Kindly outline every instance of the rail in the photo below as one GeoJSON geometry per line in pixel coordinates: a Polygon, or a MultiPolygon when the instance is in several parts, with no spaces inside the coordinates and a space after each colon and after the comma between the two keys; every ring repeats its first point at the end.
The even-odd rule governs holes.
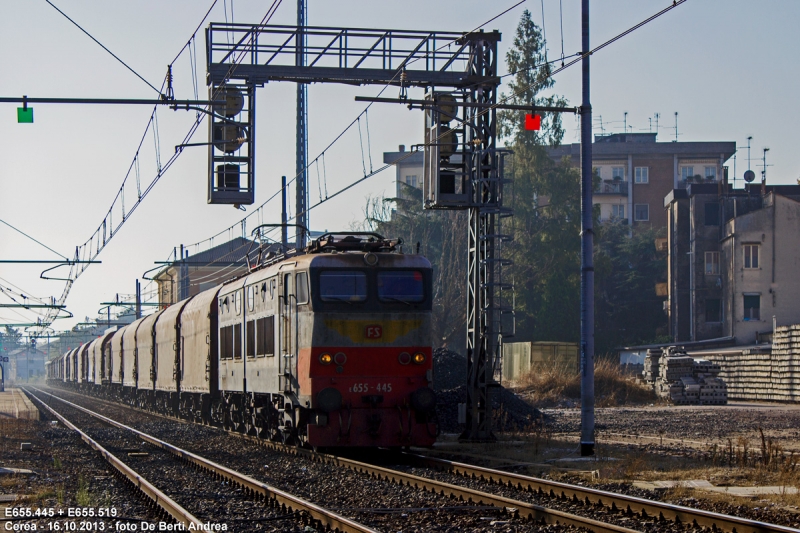
{"type": "Polygon", "coordinates": [[[800,533],[798,529],[687,507],[575,485],[548,480],[432,457],[411,453],[402,454],[416,464],[467,476],[472,476],[499,484],[512,486],[534,492],[549,494],[552,497],[560,497],[591,504],[602,504],[614,510],[638,514],[643,517],[661,517],[665,519],[707,527],[713,530],[735,531],[739,533],[800,533]]]}
{"type": "Polygon", "coordinates": [[[190,529],[202,529],[203,523],[181,506],[141,476],[81,430],[35,395],[24,389],[27,394],[34,399],[68,428],[78,433],[82,440],[95,450],[118,471],[124,476],[137,488],[170,516],[190,529]]]}
{"type": "MultiPolygon", "coordinates": [[[[54,395],[50,396],[84,413],[113,426],[133,433],[146,442],[165,450],[206,471],[211,472],[240,486],[249,494],[259,494],[293,510],[306,512],[313,519],[327,528],[346,533],[379,533],[373,529],[293,495],[211,461],[186,450],[177,447],[157,438],[116,421],[54,395]]],[[[39,393],[48,394],[47,392],[35,388],[39,393]]]]}

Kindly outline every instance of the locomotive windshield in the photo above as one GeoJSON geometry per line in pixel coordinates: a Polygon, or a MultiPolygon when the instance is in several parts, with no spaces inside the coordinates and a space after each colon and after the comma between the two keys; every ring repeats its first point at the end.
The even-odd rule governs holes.
{"type": "Polygon", "coordinates": [[[378,299],[383,302],[393,302],[416,303],[422,302],[425,298],[423,276],[420,271],[405,271],[382,271],[378,272],[377,279],[378,299]]]}
{"type": "Polygon", "coordinates": [[[333,302],[337,301],[352,302],[362,302],[366,300],[367,296],[367,280],[365,272],[357,271],[337,270],[335,271],[325,271],[321,272],[319,277],[320,297],[322,301],[333,302]]]}

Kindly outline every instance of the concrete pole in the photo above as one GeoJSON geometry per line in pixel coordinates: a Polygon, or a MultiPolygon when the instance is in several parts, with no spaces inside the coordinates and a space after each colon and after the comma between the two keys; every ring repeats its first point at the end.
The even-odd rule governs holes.
{"type": "Polygon", "coordinates": [[[582,50],[585,55],[582,60],[581,150],[581,220],[582,224],[581,239],[581,428],[580,447],[582,456],[594,456],[594,299],[593,238],[593,177],[592,154],[592,115],[590,101],[590,58],[588,54],[590,49],[589,28],[589,0],[582,0],[582,50]]]}

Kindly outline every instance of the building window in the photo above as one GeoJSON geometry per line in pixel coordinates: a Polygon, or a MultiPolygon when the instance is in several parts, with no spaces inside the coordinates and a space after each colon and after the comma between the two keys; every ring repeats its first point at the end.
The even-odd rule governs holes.
{"type": "Polygon", "coordinates": [[[719,252],[705,252],[705,274],[716,275],[720,273],[719,264],[719,252]]]}
{"type": "Polygon", "coordinates": [[[705,204],[704,209],[704,226],[719,226],[720,222],[719,218],[720,208],[719,204],[710,202],[705,204]]]}
{"type": "Polygon", "coordinates": [[[705,320],[707,323],[712,322],[722,322],[721,315],[722,317],[721,308],[721,299],[706,299],[705,304],[705,320]]]}
{"type": "Polygon", "coordinates": [[[743,299],[744,311],[743,320],[747,321],[754,320],[760,320],[760,295],[754,295],[744,294],[743,299]]]}
{"type": "Polygon", "coordinates": [[[634,213],[636,221],[649,221],[649,204],[635,204],[635,209],[634,213]]]}
{"type": "Polygon", "coordinates": [[[615,180],[624,180],[625,176],[624,167],[612,167],[612,178],[615,180]]]}
{"type": "Polygon", "coordinates": [[[635,167],[635,183],[640,183],[644,184],[649,182],[649,171],[648,167],[635,167]]]}
{"type": "Polygon", "coordinates": [[[759,251],[760,245],[756,244],[746,244],[743,246],[744,254],[744,269],[759,269],[759,251]]]}
{"type": "Polygon", "coordinates": [[[704,170],[705,172],[705,178],[708,180],[716,180],[717,168],[712,166],[706,166],[704,170]]]}
{"type": "Polygon", "coordinates": [[[685,166],[681,168],[681,177],[683,181],[686,181],[694,176],[694,170],[692,166],[685,166]]]}
{"type": "Polygon", "coordinates": [[[405,179],[405,183],[410,186],[415,187],[417,187],[417,180],[418,176],[416,175],[407,175],[405,179]]]}
{"type": "Polygon", "coordinates": [[[625,218],[625,204],[612,204],[612,218],[623,219],[625,218]]]}

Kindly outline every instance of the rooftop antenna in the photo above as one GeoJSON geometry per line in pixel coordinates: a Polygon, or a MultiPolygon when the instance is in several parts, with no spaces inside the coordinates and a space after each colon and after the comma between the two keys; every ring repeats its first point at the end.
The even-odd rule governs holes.
{"type": "Polygon", "coordinates": [[[761,165],[763,168],[761,173],[762,175],[762,184],[766,184],[766,175],[767,167],[773,165],[767,165],[766,160],[766,156],[767,152],[771,149],[769,147],[765,147],[764,149],[763,147],[763,154],[762,165],[761,165]]]}
{"type": "Polygon", "coordinates": [[[657,138],[659,127],[659,123],[660,113],[656,112],[655,114],[656,130],[656,136],[657,138]]]}
{"type": "Polygon", "coordinates": [[[747,139],[748,143],[748,171],[751,170],[751,156],[750,158],[751,151],[750,153],[751,147],[751,141],[753,137],[749,135],[747,139]]]}
{"type": "Polygon", "coordinates": [[[628,111],[624,112],[624,132],[627,133],[627,119],[628,111]]]}
{"type": "Polygon", "coordinates": [[[674,113],[675,121],[675,140],[672,142],[677,142],[678,140],[678,112],[676,112],[674,113]]]}
{"type": "Polygon", "coordinates": [[[650,117],[648,118],[649,122],[649,132],[652,133],[652,117],[650,117]]]}

